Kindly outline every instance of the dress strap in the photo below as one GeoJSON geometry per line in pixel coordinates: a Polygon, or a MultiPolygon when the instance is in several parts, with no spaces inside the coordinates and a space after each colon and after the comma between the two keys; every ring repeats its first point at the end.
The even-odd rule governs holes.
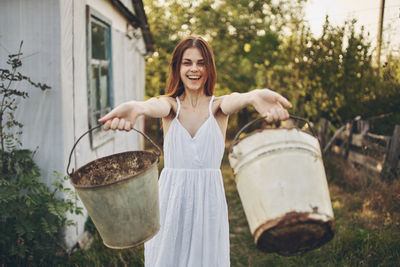
{"type": "Polygon", "coordinates": [[[179,114],[181,108],[181,104],[178,96],[176,97],[177,105],[178,105],[176,114],[175,118],[177,118],[179,114]]]}
{"type": "Polygon", "coordinates": [[[212,108],[212,104],[214,99],[214,94],[211,98],[209,105],[209,115],[212,116],[213,116],[212,108]]]}

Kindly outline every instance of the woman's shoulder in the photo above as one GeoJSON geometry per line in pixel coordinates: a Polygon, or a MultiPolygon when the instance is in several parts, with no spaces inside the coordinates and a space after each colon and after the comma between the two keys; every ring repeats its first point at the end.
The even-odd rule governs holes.
{"type": "Polygon", "coordinates": [[[216,116],[221,115],[223,115],[225,118],[225,114],[223,114],[223,113],[220,107],[221,107],[221,102],[222,104],[223,99],[227,97],[227,95],[223,95],[221,96],[216,96],[214,97],[213,106],[213,112],[216,116]]]}
{"type": "Polygon", "coordinates": [[[223,95],[219,96],[215,96],[214,99],[214,104],[219,106],[226,97],[228,97],[228,95],[223,95]]]}
{"type": "Polygon", "coordinates": [[[177,104],[177,100],[173,97],[165,95],[160,95],[162,96],[158,96],[157,98],[162,101],[164,101],[171,105],[171,106],[175,108],[175,107],[177,104]]]}
{"type": "Polygon", "coordinates": [[[171,109],[170,115],[167,117],[173,117],[177,110],[177,106],[178,106],[176,98],[170,96],[164,95],[160,95],[162,96],[158,96],[157,98],[168,103],[170,105],[171,109]]]}
{"type": "Polygon", "coordinates": [[[226,97],[226,95],[221,95],[223,96],[214,96],[214,102],[217,103],[221,102],[224,97],[226,97]]]}
{"type": "Polygon", "coordinates": [[[160,95],[162,96],[157,96],[158,99],[161,99],[165,101],[172,102],[170,103],[175,102],[176,104],[176,98],[166,95],[160,95]]]}

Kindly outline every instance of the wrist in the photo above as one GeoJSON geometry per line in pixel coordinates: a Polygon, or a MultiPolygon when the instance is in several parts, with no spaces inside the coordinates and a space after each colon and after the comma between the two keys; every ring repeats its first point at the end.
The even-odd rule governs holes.
{"type": "Polygon", "coordinates": [[[136,113],[137,111],[138,116],[146,115],[150,112],[149,107],[150,106],[145,103],[147,102],[139,101],[133,101],[136,108],[136,113]]]}
{"type": "Polygon", "coordinates": [[[256,101],[258,95],[261,90],[262,89],[255,89],[247,93],[248,95],[248,101],[247,101],[249,105],[254,105],[254,104],[256,101]]]}
{"type": "Polygon", "coordinates": [[[146,111],[145,110],[145,106],[139,101],[132,100],[128,102],[129,108],[132,111],[139,116],[144,115],[146,111]]]}

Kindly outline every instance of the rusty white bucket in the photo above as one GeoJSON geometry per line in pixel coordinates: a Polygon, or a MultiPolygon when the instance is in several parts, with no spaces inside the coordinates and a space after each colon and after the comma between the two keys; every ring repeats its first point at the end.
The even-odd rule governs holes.
{"type": "MultiPolygon", "coordinates": [[[[256,247],[265,252],[274,252],[287,256],[301,253],[321,246],[333,238],[334,232],[334,219],[320,147],[317,138],[297,128],[287,129],[282,128],[258,130],[237,141],[239,136],[247,127],[264,118],[259,118],[245,125],[238,133],[234,139],[229,150],[229,161],[234,173],[237,187],[250,229],[255,241],[256,247]]],[[[291,116],[291,118],[305,120],[297,117],[291,116]]]]}
{"type": "Polygon", "coordinates": [[[97,126],[83,134],[73,146],[68,162],[67,171],[70,177],[70,181],[75,188],[97,229],[105,245],[114,249],[124,249],[139,245],[148,240],[158,232],[160,227],[159,218],[158,175],[157,165],[161,150],[148,136],[141,132],[133,129],[144,136],[158,149],[158,153],[147,151],[132,151],[115,154],[95,160],[70,173],[69,168],[73,151],[80,140],[84,135],[101,126],[97,126]]]}

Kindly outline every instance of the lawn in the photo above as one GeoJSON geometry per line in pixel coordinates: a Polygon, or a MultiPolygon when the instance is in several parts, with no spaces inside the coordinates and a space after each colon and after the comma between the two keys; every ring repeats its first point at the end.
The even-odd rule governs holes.
{"type": "MultiPolygon", "coordinates": [[[[231,267],[246,266],[399,266],[400,260],[400,182],[396,181],[391,184],[382,183],[377,176],[363,171],[337,157],[330,155],[324,159],[331,198],[335,216],[335,236],[331,241],[320,248],[301,255],[286,257],[275,254],[266,254],[260,251],[255,247],[237,191],[232,172],[227,159],[227,154],[223,158],[222,171],[229,211],[231,267]]],[[[68,265],[91,266],[144,266],[143,246],[121,251],[106,248],[102,243],[94,229],[94,242],[89,250],[77,250],[68,259],[68,265]]]]}

